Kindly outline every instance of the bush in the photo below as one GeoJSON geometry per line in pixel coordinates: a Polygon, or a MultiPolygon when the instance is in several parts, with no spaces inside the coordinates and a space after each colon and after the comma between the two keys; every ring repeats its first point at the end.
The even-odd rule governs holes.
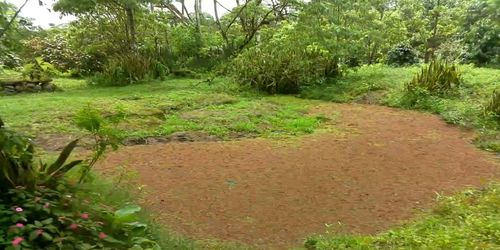
{"type": "Polygon", "coordinates": [[[412,65],[418,63],[418,56],[416,50],[411,47],[410,45],[406,44],[402,43],[404,44],[399,44],[389,51],[387,55],[387,64],[395,66],[405,66],[412,65]]]}
{"type": "Polygon", "coordinates": [[[21,59],[15,54],[8,51],[7,52],[5,48],[0,47],[0,66],[4,65],[3,66],[8,69],[12,69],[21,66],[21,59]]]}
{"type": "Polygon", "coordinates": [[[138,222],[137,214],[141,209],[136,206],[127,206],[116,211],[111,208],[92,202],[93,196],[80,185],[72,184],[65,178],[65,174],[76,166],[81,166],[83,171],[79,179],[83,181],[90,168],[103,154],[109,142],[109,137],[105,136],[107,128],[102,122],[103,120],[91,110],[83,110],[77,119],[81,128],[86,128],[93,133],[96,140],[95,152],[91,158],[85,161],[79,160],[65,164],[76,145],[77,141],[70,143],[62,152],[59,157],[53,164],[37,163],[34,156],[33,144],[26,138],[6,129],[0,119],[0,249],[149,249],[161,249],[153,239],[146,224],[138,222]]]}
{"type": "Polygon", "coordinates": [[[330,52],[321,46],[316,44],[296,44],[292,25],[285,25],[280,31],[273,34],[271,38],[259,45],[246,50],[233,60],[232,65],[234,70],[232,73],[240,84],[252,87],[271,94],[286,94],[299,93],[303,87],[323,82],[326,78],[340,75],[341,71],[338,61],[334,59],[330,52]]]}
{"type": "Polygon", "coordinates": [[[32,63],[25,64],[23,67],[22,74],[24,78],[28,78],[33,81],[35,80],[38,81],[50,81],[52,77],[53,77],[59,73],[55,67],[51,64],[45,61],[40,57],[38,57],[34,59],[32,63]]]}
{"type": "Polygon", "coordinates": [[[488,103],[486,107],[486,112],[491,113],[498,118],[500,118],[500,89],[495,89],[497,90],[494,90],[490,101],[488,103]]]}
{"type": "Polygon", "coordinates": [[[131,54],[127,53],[123,55],[117,55],[109,59],[104,67],[103,72],[96,74],[91,81],[97,85],[108,86],[122,86],[131,84],[145,79],[151,75],[149,74],[160,74],[154,71],[159,69],[158,65],[154,65],[150,59],[139,54],[131,54]]]}
{"type": "Polygon", "coordinates": [[[422,68],[421,72],[416,75],[411,82],[406,84],[406,92],[413,92],[418,91],[417,89],[423,90],[427,92],[432,95],[443,95],[448,94],[455,90],[460,86],[461,80],[461,75],[458,71],[456,65],[451,64],[451,65],[441,60],[433,60],[429,65],[422,68]]]}

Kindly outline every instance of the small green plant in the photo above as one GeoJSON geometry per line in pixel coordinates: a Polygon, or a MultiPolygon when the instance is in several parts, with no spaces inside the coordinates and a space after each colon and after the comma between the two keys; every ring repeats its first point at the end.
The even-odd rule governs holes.
{"type": "Polygon", "coordinates": [[[4,190],[8,188],[13,188],[17,186],[23,186],[32,189],[38,184],[45,185],[50,185],[58,181],[53,179],[63,178],[64,174],[82,162],[80,161],[75,161],[65,164],[71,153],[77,144],[78,140],[72,142],[65,147],[56,162],[49,165],[44,163],[37,164],[35,159],[34,146],[30,140],[16,133],[5,128],[2,120],[0,118],[0,190],[4,190]]]}
{"type": "Polygon", "coordinates": [[[492,96],[490,100],[486,106],[486,112],[492,114],[498,118],[500,118],[500,89],[496,89],[495,91],[494,89],[492,96]]]}
{"type": "Polygon", "coordinates": [[[58,74],[58,72],[56,68],[51,64],[45,61],[40,57],[38,57],[34,59],[32,63],[25,64],[23,67],[22,73],[23,77],[28,79],[32,81],[50,81],[52,77],[53,77],[58,74]]]}

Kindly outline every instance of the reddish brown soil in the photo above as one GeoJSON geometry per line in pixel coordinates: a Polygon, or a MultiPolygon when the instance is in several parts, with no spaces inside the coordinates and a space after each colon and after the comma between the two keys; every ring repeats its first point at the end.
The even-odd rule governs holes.
{"type": "Polygon", "coordinates": [[[103,164],[104,168],[110,170],[119,165],[127,165],[139,172],[139,181],[147,187],[149,198],[145,205],[157,214],[161,222],[178,232],[197,239],[212,238],[242,242],[263,249],[281,249],[292,246],[300,246],[305,236],[324,232],[326,224],[343,225],[344,232],[369,234],[384,230],[414,216],[420,209],[431,207],[437,192],[450,194],[469,186],[479,186],[499,177],[498,158],[478,150],[470,143],[471,134],[450,126],[432,115],[373,106],[326,104],[315,108],[314,113],[326,113],[341,112],[336,126],[347,133],[320,133],[289,142],[255,139],[232,142],[176,143],[127,147],[109,156],[103,164]]]}

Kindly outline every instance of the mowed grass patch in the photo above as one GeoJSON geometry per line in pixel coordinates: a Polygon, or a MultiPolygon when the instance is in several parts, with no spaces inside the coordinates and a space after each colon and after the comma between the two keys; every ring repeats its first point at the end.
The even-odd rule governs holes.
{"type": "Polygon", "coordinates": [[[324,120],[307,114],[308,107],[316,102],[293,97],[279,96],[267,96],[245,91],[237,91],[232,83],[225,79],[218,79],[212,84],[198,84],[200,80],[184,79],[171,79],[161,82],[153,82],[122,87],[90,87],[83,80],[65,79],[56,79],[55,83],[63,90],[62,92],[30,94],[0,97],[0,115],[10,127],[34,137],[43,134],[62,134],[81,135],[82,133],[74,124],[73,120],[76,113],[83,108],[89,107],[101,110],[106,117],[121,116],[125,118],[116,126],[122,131],[121,138],[138,137],[167,136],[177,132],[197,131],[227,139],[237,136],[266,137],[289,136],[312,133],[324,120]]]}

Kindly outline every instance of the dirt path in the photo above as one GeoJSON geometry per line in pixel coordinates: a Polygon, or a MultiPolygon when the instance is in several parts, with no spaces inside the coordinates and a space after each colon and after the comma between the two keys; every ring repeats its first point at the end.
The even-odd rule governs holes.
{"type": "Polygon", "coordinates": [[[493,156],[477,150],[470,142],[470,134],[448,125],[433,115],[374,106],[331,104],[323,104],[312,112],[321,113],[341,112],[336,126],[347,133],[326,133],[307,136],[289,143],[258,139],[235,142],[175,143],[159,145],[126,147],[110,155],[102,165],[109,170],[118,165],[126,165],[138,170],[140,182],[146,185],[150,198],[146,205],[159,215],[159,220],[178,232],[197,239],[214,238],[242,242],[259,248],[282,249],[292,246],[300,246],[305,236],[324,232],[326,224],[342,225],[343,231],[353,233],[375,233],[393,226],[402,220],[408,219],[422,208],[430,207],[438,192],[451,193],[470,185],[478,186],[499,177],[498,160],[493,156]]]}

